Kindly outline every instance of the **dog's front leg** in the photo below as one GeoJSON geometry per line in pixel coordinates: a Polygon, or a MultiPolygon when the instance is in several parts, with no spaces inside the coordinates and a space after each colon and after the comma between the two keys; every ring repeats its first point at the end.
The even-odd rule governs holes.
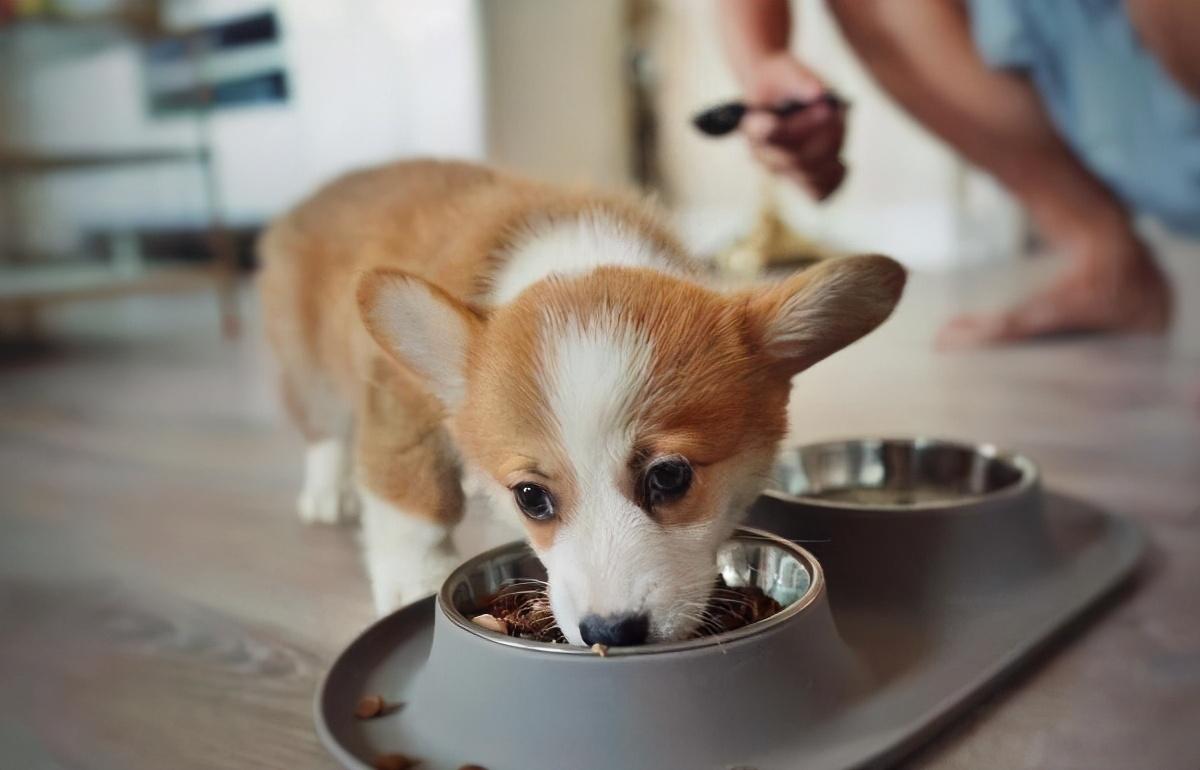
{"type": "Polygon", "coordinates": [[[360,485],[363,547],[376,611],[382,616],[400,607],[436,592],[445,578],[459,561],[451,541],[451,527],[436,521],[431,521],[424,512],[404,508],[396,502],[382,497],[360,485]]]}
{"type": "Polygon", "coordinates": [[[358,500],[353,496],[352,471],[345,448],[345,442],[339,439],[323,439],[309,444],[306,450],[304,482],[296,504],[301,520],[310,523],[334,524],[353,518],[358,508],[358,500]]]}
{"type": "Polygon", "coordinates": [[[464,500],[458,455],[436,409],[426,409],[423,396],[394,386],[388,389],[374,387],[364,402],[356,433],[356,471],[360,499],[363,548],[376,609],[380,615],[436,592],[447,575],[459,562],[450,538],[453,528],[461,518],[464,500]]]}

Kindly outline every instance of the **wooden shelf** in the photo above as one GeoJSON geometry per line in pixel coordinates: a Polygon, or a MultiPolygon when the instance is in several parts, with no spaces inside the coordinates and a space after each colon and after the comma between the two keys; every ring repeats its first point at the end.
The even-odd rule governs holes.
{"type": "Polygon", "coordinates": [[[0,173],[42,173],[80,169],[181,162],[206,162],[209,156],[207,150],[200,148],[159,149],[105,152],[51,153],[0,150],[0,173]]]}
{"type": "MultiPolygon", "coordinates": [[[[18,313],[32,317],[40,306],[56,302],[208,287],[217,289],[223,326],[228,335],[237,334],[237,309],[233,294],[236,258],[221,219],[221,209],[202,112],[197,112],[199,143],[193,147],[130,148],[126,150],[74,151],[65,152],[0,148],[0,183],[23,175],[48,174],[176,163],[195,163],[200,169],[208,212],[208,227],[213,261],[209,267],[190,264],[148,265],[142,262],[139,247],[134,245],[113,264],[79,261],[70,262],[49,260],[6,264],[0,259],[0,310],[17,309],[18,313]]],[[[159,0],[127,0],[114,8],[93,13],[71,14],[45,13],[0,20],[0,35],[26,33],[65,41],[68,45],[86,47],[121,40],[170,37],[198,43],[187,50],[197,55],[203,55],[202,30],[165,30],[159,0]]]]}
{"type": "Polygon", "coordinates": [[[177,265],[148,267],[132,272],[126,272],[103,264],[43,262],[39,264],[7,265],[0,266],[0,307],[15,305],[39,305],[72,300],[113,297],[126,294],[166,292],[205,288],[210,289],[218,282],[218,273],[210,266],[177,265]]]}
{"type": "Polygon", "coordinates": [[[16,31],[41,28],[78,29],[86,30],[108,28],[118,28],[129,31],[141,36],[151,36],[164,32],[158,2],[130,3],[116,10],[90,13],[72,13],[48,12],[0,20],[0,32],[8,30],[16,31]]]}

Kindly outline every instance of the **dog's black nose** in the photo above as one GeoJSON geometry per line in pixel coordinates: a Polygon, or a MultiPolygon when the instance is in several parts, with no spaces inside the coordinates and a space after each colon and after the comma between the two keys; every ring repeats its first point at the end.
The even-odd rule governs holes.
{"type": "Polygon", "coordinates": [[[594,614],[584,616],[579,626],[580,633],[584,643],[590,646],[597,643],[607,646],[631,646],[645,643],[648,637],[649,621],[647,615],[628,614],[612,615],[604,617],[594,614]]]}

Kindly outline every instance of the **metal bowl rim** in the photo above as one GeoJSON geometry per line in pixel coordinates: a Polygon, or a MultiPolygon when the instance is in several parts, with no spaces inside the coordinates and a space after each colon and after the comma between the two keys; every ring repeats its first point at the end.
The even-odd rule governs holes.
{"type": "Polygon", "coordinates": [[[789,447],[785,452],[797,452],[816,448],[852,444],[874,444],[903,443],[921,447],[946,447],[967,451],[991,459],[1008,463],[1021,473],[1017,483],[993,492],[967,495],[950,500],[934,501],[915,504],[879,502],[867,504],[832,501],[817,497],[794,495],[770,486],[762,494],[785,502],[852,511],[878,511],[896,512],[953,509],[985,502],[1000,501],[1023,495],[1040,484],[1041,473],[1037,464],[1027,456],[989,442],[972,443],[958,440],[919,435],[910,437],[902,436],[860,437],[827,440],[789,447]]]}
{"type": "MultiPolygon", "coordinates": [[[[824,576],[819,563],[811,553],[794,543],[763,530],[739,525],[729,539],[745,538],[768,541],[788,552],[805,566],[810,576],[810,585],[801,597],[776,614],[735,630],[691,640],[609,648],[604,658],[615,658],[693,651],[711,647],[717,648],[727,643],[744,640],[764,633],[798,616],[824,593],[824,576]]],[[[477,568],[479,564],[514,549],[530,549],[525,541],[514,541],[490,549],[465,561],[447,577],[437,595],[437,607],[439,612],[459,628],[490,642],[531,652],[542,652],[563,655],[578,655],[593,659],[600,657],[589,648],[574,645],[524,640],[484,629],[466,617],[454,607],[450,594],[451,582],[460,573],[477,568]]]]}

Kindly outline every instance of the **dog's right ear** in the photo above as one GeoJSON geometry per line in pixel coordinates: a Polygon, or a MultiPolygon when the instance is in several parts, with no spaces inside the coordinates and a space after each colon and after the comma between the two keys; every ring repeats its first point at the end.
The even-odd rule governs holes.
{"type": "Polygon", "coordinates": [[[764,351],[789,377],[843,348],[873,330],[889,316],[899,300],[906,281],[906,272],[895,260],[879,255],[865,255],[832,259],[792,276],[769,288],[750,293],[746,305],[753,329],[757,330],[764,351]]]}
{"type": "Polygon", "coordinates": [[[467,352],[471,340],[484,323],[480,313],[437,286],[421,278],[400,270],[381,268],[366,273],[359,281],[357,295],[359,311],[365,327],[385,352],[423,378],[431,391],[450,409],[456,409],[465,397],[467,352]]]}

